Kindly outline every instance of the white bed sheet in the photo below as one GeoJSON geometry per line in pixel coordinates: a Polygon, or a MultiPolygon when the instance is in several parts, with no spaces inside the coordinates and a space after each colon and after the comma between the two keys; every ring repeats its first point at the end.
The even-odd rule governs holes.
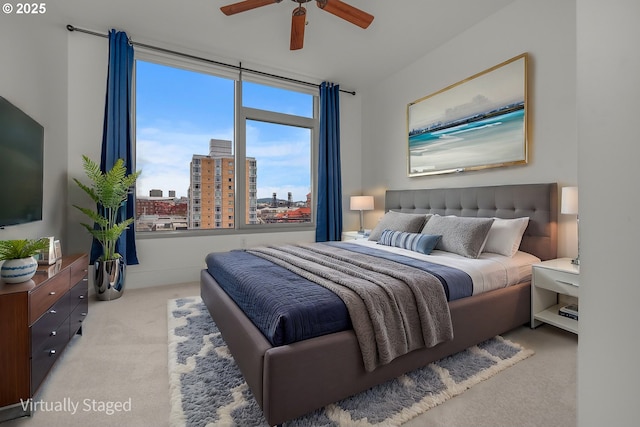
{"type": "Polygon", "coordinates": [[[376,242],[364,239],[348,240],[348,243],[358,244],[403,255],[410,257],[456,268],[466,272],[471,277],[473,284],[473,295],[528,281],[531,277],[532,265],[541,261],[538,257],[531,254],[519,251],[512,257],[491,253],[482,253],[479,258],[475,259],[468,258],[448,252],[437,250],[432,251],[430,255],[426,255],[405,249],[381,245],[376,242]]]}

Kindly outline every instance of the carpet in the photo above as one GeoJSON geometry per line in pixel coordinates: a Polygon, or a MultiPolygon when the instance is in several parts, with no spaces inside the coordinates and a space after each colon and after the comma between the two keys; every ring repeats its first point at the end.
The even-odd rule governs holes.
{"type": "MultiPolygon", "coordinates": [[[[200,297],[190,297],[168,301],[168,361],[171,407],[170,425],[175,426],[268,426],[257,403],[251,393],[200,297]]],[[[533,351],[524,348],[518,344],[498,336],[478,345],[356,395],[284,424],[286,426],[397,426],[463,392],[474,385],[532,355],[533,351]]]]}

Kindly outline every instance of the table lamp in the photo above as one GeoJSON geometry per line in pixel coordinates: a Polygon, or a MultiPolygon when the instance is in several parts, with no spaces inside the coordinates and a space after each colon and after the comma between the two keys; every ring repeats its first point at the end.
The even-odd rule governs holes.
{"type": "Polygon", "coordinates": [[[374,200],[373,196],[350,196],[350,210],[360,210],[360,228],[357,233],[364,234],[363,221],[363,211],[368,210],[374,210],[374,200]]]}
{"type": "Polygon", "coordinates": [[[578,254],[576,258],[572,260],[572,264],[578,265],[580,264],[579,253],[579,227],[578,204],[578,187],[563,187],[561,197],[561,213],[564,214],[576,215],[578,228],[577,232],[578,240],[578,254]]]}

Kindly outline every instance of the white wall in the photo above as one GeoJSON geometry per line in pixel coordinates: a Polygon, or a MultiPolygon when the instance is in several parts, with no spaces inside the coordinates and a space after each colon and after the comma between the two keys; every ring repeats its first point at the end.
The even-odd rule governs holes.
{"type": "MultiPolygon", "coordinates": [[[[63,251],[66,247],[65,235],[66,225],[66,202],[67,104],[66,90],[67,78],[67,58],[66,30],[47,15],[9,15],[2,13],[0,17],[0,87],[0,95],[15,105],[41,124],[44,128],[44,177],[43,220],[32,223],[6,227],[0,230],[0,240],[34,238],[52,235],[61,240],[63,251]]],[[[7,203],[6,195],[2,195],[1,203],[7,203]]]]}
{"type": "MultiPolygon", "coordinates": [[[[102,134],[108,51],[107,39],[80,33],[69,33],[69,79],[69,157],[68,161],[69,175],[69,204],[87,205],[87,198],[77,187],[72,178],[84,179],[80,155],[84,154],[99,160],[102,134]]],[[[151,286],[199,280],[199,273],[203,266],[206,254],[213,251],[222,251],[268,243],[272,243],[315,240],[315,233],[306,231],[215,236],[153,238],[138,237],[137,248],[140,264],[127,267],[127,286],[131,288],[151,286]]],[[[361,96],[341,93],[341,126],[343,190],[343,203],[345,207],[345,229],[358,228],[358,214],[348,211],[349,195],[359,194],[361,186],[360,164],[361,142],[361,96]]],[[[88,251],[90,247],[90,237],[78,223],[87,219],[78,211],[73,209],[69,212],[68,237],[71,252],[88,251]]],[[[136,29],[123,29],[131,34],[136,29]]]]}
{"type": "MultiPolygon", "coordinates": [[[[366,90],[363,96],[363,174],[364,193],[375,194],[377,211],[366,215],[367,228],[374,227],[384,208],[384,189],[452,187],[514,183],[558,182],[560,186],[577,184],[577,150],[575,86],[575,1],[540,0],[535,2],[522,0],[513,3],[387,79],[366,90]],[[526,165],[457,174],[408,178],[407,173],[407,104],[525,52],[529,53],[529,90],[530,162],[526,165]]],[[[575,256],[577,251],[575,218],[559,216],[559,256],[575,256]]]]}
{"type": "Polygon", "coordinates": [[[640,3],[636,0],[577,0],[577,88],[578,111],[581,265],[580,308],[581,313],[578,366],[578,425],[582,427],[611,426],[635,426],[639,424],[638,386],[640,379],[638,364],[638,343],[640,315],[636,305],[640,299],[640,284],[638,278],[638,258],[640,195],[638,168],[640,156],[640,139],[638,131],[640,88],[640,56],[637,43],[640,38],[640,3]]]}

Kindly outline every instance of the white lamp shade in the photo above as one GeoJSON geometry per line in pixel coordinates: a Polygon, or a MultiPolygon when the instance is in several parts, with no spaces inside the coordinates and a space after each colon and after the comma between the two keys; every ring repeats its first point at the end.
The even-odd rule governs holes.
{"type": "Polygon", "coordinates": [[[374,200],[373,196],[350,196],[350,210],[374,210],[374,200]]]}
{"type": "Polygon", "coordinates": [[[571,214],[578,215],[578,187],[563,187],[561,197],[561,214],[571,214]]]}

